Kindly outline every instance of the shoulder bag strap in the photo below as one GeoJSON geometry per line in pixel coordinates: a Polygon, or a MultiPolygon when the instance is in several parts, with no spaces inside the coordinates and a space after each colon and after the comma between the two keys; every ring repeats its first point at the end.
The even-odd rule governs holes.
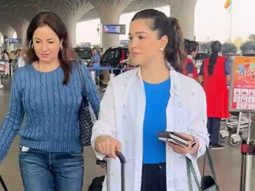
{"type": "Polygon", "coordinates": [[[206,147],[206,154],[208,159],[209,165],[211,172],[212,175],[214,179],[216,186],[217,184],[216,175],[214,167],[210,153],[209,149],[206,147]]]}
{"type": "Polygon", "coordinates": [[[81,60],[78,60],[78,64],[77,62],[78,67],[77,67],[79,75],[81,80],[82,88],[84,88],[86,91],[86,86],[83,76],[82,68],[82,64],[83,64],[81,60]]]}
{"type": "Polygon", "coordinates": [[[83,74],[82,69],[82,64],[83,64],[81,60],[78,60],[77,67],[80,79],[81,79],[82,89],[82,94],[83,101],[87,107],[89,105],[89,101],[86,95],[86,92],[83,92],[84,91],[86,91],[86,85],[83,74]]]}
{"type": "Polygon", "coordinates": [[[200,191],[202,191],[197,177],[194,167],[191,160],[187,157],[186,158],[187,173],[188,177],[189,191],[193,191],[192,186],[191,174],[193,175],[197,188],[200,191]]]}
{"type": "Polygon", "coordinates": [[[4,190],[4,191],[8,191],[7,187],[1,175],[0,176],[0,181],[4,190]]]}

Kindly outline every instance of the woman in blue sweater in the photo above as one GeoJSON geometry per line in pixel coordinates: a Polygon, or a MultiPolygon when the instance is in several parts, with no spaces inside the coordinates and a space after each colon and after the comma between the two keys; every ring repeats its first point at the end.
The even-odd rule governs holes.
{"type": "Polygon", "coordinates": [[[61,19],[55,14],[51,12],[43,12],[38,14],[33,18],[28,27],[26,37],[27,50],[26,55],[28,64],[20,68],[15,72],[12,83],[9,110],[4,120],[0,130],[0,160],[3,160],[9,148],[17,133],[21,136],[19,160],[22,179],[26,191],[82,191],[84,169],[83,158],[83,148],[79,138],[78,113],[81,104],[82,96],[87,96],[96,114],[98,113],[100,97],[88,71],[84,65],[80,67],[83,73],[85,79],[86,87],[82,87],[82,84],[78,69],[78,65],[76,61],[76,55],[71,47],[66,27],[61,19]]]}

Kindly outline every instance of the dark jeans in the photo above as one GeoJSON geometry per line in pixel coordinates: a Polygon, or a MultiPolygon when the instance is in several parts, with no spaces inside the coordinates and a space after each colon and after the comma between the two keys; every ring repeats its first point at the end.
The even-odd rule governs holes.
{"type": "Polygon", "coordinates": [[[207,126],[208,132],[210,135],[210,144],[218,144],[219,139],[219,135],[220,129],[221,118],[216,118],[208,117],[207,126]]]}
{"type": "Polygon", "coordinates": [[[145,164],[143,165],[142,174],[142,182],[141,191],[166,191],[166,168],[165,163],[161,163],[163,164],[145,164]]]}
{"type": "Polygon", "coordinates": [[[24,148],[20,150],[19,159],[21,174],[24,186],[26,191],[82,191],[84,170],[83,153],[82,151],[78,153],[67,152],[65,153],[54,153],[41,151],[29,148],[24,148]]]}

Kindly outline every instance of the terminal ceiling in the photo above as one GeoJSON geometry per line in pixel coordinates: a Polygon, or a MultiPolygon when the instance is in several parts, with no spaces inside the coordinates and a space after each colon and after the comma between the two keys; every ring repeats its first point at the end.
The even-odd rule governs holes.
{"type": "MultiPolygon", "coordinates": [[[[115,3],[122,0],[0,0],[0,31],[3,35],[7,29],[12,29],[17,32],[21,31],[23,26],[27,26],[28,23],[34,15],[39,12],[47,10],[56,12],[63,20],[67,21],[71,18],[74,18],[78,21],[88,20],[96,18],[99,18],[98,14],[96,10],[92,4],[94,3],[92,2],[101,3],[105,2],[110,3],[115,3]]],[[[130,0],[128,6],[124,9],[124,13],[141,10],[141,9],[150,8],[168,5],[167,0],[130,0]]]]}

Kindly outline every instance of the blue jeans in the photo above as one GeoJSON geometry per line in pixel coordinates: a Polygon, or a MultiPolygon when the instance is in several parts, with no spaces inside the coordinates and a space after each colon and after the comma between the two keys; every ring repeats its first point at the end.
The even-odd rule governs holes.
{"type": "Polygon", "coordinates": [[[84,170],[83,153],[82,151],[77,153],[70,152],[62,153],[52,153],[24,147],[22,147],[19,156],[19,161],[22,179],[26,191],[82,191],[84,170]]]}

